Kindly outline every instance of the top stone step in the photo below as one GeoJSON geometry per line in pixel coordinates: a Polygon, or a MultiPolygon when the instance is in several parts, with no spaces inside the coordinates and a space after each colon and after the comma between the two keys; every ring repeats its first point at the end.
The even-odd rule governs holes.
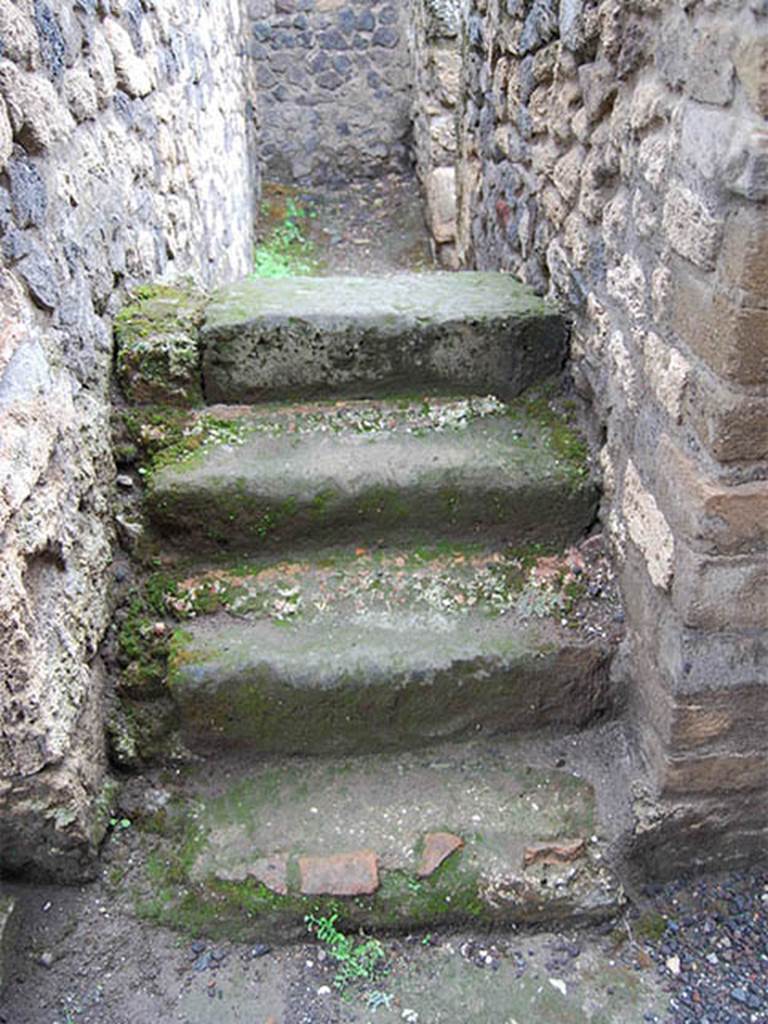
{"type": "Polygon", "coordinates": [[[362,278],[348,277],[249,279],[220,290],[208,307],[202,331],[204,392],[208,402],[245,403],[284,398],[365,397],[406,390],[451,390],[464,394],[490,393],[506,400],[559,369],[564,357],[567,330],[560,314],[517,280],[505,274],[465,272],[416,274],[362,278]]]}

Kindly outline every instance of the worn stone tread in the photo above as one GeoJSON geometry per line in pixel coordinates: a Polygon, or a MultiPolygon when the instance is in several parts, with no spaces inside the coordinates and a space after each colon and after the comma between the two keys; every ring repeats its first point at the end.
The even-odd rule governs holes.
{"type": "MultiPolygon", "coordinates": [[[[277,940],[301,936],[305,912],[340,913],[340,927],[406,931],[472,922],[477,925],[501,922],[539,923],[611,916],[622,904],[622,890],[607,864],[608,841],[598,819],[592,785],[568,771],[529,766],[512,746],[468,745],[392,755],[281,760],[245,767],[228,764],[224,773],[204,767],[186,776],[183,799],[175,806],[187,828],[176,858],[168,863],[178,889],[160,913],[160,919],[226,938],[277,940]],[[444,846],[425,871],[425,848],[438,833],[444,846]],[[546,846],[549,857],[530,855],[546,846]]],[[[176,820],[174,835],[183,833],[176,820]]]]}
{"type": "Polygon", "coordinates": [[[564,424],[550,422],[530,413],[523,402],[508,407],[491,399],[362,403],[346,402],[300,410],[228,411],[230,438],[209,443],[190,457],[166,464],[152,476],[146,499],[149,516],[167,538],[181,545],[251,550],[317,542],[344,543],[480,536],[520,544],[568,541],[582,534],[595,517],[597,491],[582,458],[567,447],[573,436],[564,424]]]}
{"type": "Polygon", "coordinates": [[[398,274],[390,277],[345,277],[249,279],[221,289],[209,306],[202,332],[204,389],[209,402],[252,402],[275,398],[345,395],[362,397],[410,387],[459,388],[462,393],[490,392],[506,398],[559,369],[565,356],[566,327],[559,313],[524,285],[504,273],[459,273],[398,274]]]}
{"type": "Polygon", "coordinates": [[[309,753],[409,748],[450,736],[582,727],[610,709],[608,670],[613,645],[597,633],[582,631],[568,619],[572,590],[578,586],[579,552],[539,559],[529,566],[525,556],[490,551],[436,556],[396,553],[375,557],[362,553],[324,565],[308,560],[252,571],[242,565],[228,571],[222,567],[185,579],[172,599],[174,608],[185,616],[209,609],[181,625],[174,638],[169,669],[170,690],[178,707],[184,741],[197,752],[239,747],[255,753],[309,753]]]}

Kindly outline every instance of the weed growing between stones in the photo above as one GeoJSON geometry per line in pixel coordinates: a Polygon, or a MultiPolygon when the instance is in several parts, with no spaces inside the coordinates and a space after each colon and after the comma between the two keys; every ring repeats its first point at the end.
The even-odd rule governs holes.
{"type": "MultiPolygon", "coordinates": [[[[310,275],[316,268],[315,246],[306,234],[308,223],[317,216],[317,211],[298,202],[289,196],[284,202],[281,218],[274,225],[263,241],[256,245],[254,252],[254,276],[270,278],[310,275]]],[[[262,213],[274,221],[276,217],[268,200],[263,205],[262,213]]]]}
{"type": "Polygon", "coordinates": [[[304,916],[309,932],[315,935],[319,941],[323,943],[332,959],[339,965],[334,980],[334,986],[342,992],[355,982],[363,980],[372,981],[383,970],[385,955],[382,945],[377,939],[367,938],[357,942],[339,931],[336,926],[339,915],[335,911],[326,917],[310,913],[304,916]]]}

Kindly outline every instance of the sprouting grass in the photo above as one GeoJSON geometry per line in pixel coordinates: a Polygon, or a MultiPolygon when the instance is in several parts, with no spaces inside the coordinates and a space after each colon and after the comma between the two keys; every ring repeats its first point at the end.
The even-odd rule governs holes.
{"type": "Polygon", "coordinates": [[[315,268],[314,244],[307,236],[307,229],[309,221],[317,216],[316,210],[304,206],[289,196],[285,201],[283,214],[262,241],[254,248],[254,276],[272,278],[310,274],[315,268]]]}

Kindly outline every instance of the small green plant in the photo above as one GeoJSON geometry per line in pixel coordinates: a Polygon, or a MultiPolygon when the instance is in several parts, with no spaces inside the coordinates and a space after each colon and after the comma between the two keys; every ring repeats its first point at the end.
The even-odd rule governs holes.
{"type": "Polygon", "coordinates": [[[662,915],[654,911],[649,911],[641,915],[635,926],[636,933],[643,939],[650,942],[660,942],[665,933],[667,924],[667,919],[662,915]]]}
{"type": "Polygon", "coordinates": [[[336,926],[339,915],[335,912],[327,916],[319,916],[310,913],[305,916],[305,921],[310,932],[327,947],[328,952],[338,965],[338,969],[334,979],[334,986],[343,992],[351,984],[359,980],[373,980],[377,973],[381,969],[385,954],[381,942],[372,938],[364,938],[359,942],[343,934],[336,926]]]}
{"type": "Polygon", "coordinates": [[[254,275],[258,277],[280,277],[310,274],[314,268],[314,245],[305,233],[308,220],[313,219],[316,215],[316,211],[304,207],[289,197],[285,202],[284,214],[280,222],[275,225],[267,236],[254,248],[254,275]]]}

